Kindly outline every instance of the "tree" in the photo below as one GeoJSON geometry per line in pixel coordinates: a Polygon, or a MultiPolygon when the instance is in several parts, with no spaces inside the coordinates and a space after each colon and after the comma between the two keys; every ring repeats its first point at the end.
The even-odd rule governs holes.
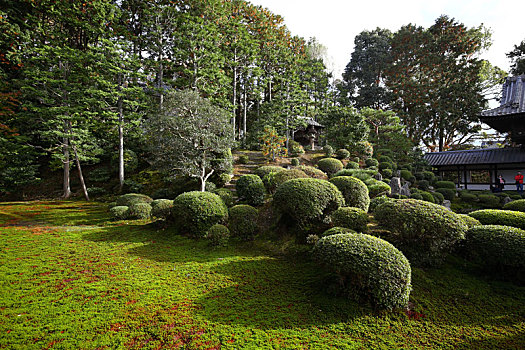
{"type": "Polygon", "coordinates": [[[227,168],[229,160],[223,156],[232,146],[232,131],[229,123],[231,116],[224,110],[215,106],[207,99],[200,97],[197,91],[172,91],[166,97],[163,109],[149,119],[146,124],[148,142],[152,156],[152,165],[169,176],[174,178],[178,175],[186,175],[199,179],[201,186],[201,191],[205,190],[206,181],[215,172],[227,168]]]}
{"type": "Polygon", "coordinates": [[[511,65],[511,73],[514,75],[518,75],[525,74],[525,39],[518,45],[514,45],[514,49],[507,53],[507,57],[511,60],[512,64],[511,65]]]}
{"type": "Polygon", "coordinates": [[[286,138],[279,136],[275,128],[268,126],[264,128],[264,132],[261,138],[262,146],[262,152],[264,156],[269,158],[270,160],[274,162],[278,156],[287,156],[286,142],[286,138]]]}
{"type": "Polygon", "coordinates": [[[337,106],[333,107],[330,107],[322,118],[322,124],[326,125],[325,136],[329,144],[336,148],[352,148],[352,146],[358,142],[367,140],[369,129],[363,116],[354,107],[348,107],[337,106]]]}

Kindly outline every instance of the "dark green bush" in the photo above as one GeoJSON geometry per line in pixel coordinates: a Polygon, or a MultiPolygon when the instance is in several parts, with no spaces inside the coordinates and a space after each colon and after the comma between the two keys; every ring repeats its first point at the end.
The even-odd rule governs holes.
{"type": "Polygon", "coordinates": [[[496,208],[501,208],[500,202],[500,198],[498,196],[485,194],[482,194],[477,197],[479,201],[480,204],[485,208],[493,209],[496,208]]]}
{"type": "Polygon", "coordinates": [[[151,197],[154,199],[174,198],[177,194],[175,191],[169,188],[159,188],[153,193],[151,197]]]}
{"type": "Polygon", "coordinates": [[[341,193],[335,185],[325,180],[309,178],[302,178],[300,179],[293,179],[286,182],[279,186],[274,196],[273,203],[276,209],[281,213],[288,216],[301,226],[305,227],[323,220],[335,210],[344,205],[344,199],[341,193]]]}
{"type": "Polygon", "coordinates": [[[333,227],[329,229],[322,233],[321,237],[332,236],[330,235],[341,234],[357,234],[358,232],[352,230],[344,227],[333,227]]]}
{"type": "Polygon", "coordinates": [[[328,178],[327,174],[320,170],[314,167],[302,165],[296,168],[304,172],[309,177],[321,179],[326,179],[328,178]]]}
{"type": "Polygon", "coordinates": [[[346,169],[359,169],[359,167],[360,167],[358,163],[351,161],[349,161],[346,166],[346,169]]]}
{"type": "Polygon", "coordinates": [[[507,226],[490,225],[484,226],[475,226],[468,230],[466,237],[466,247],[467,251],[472,258],[489,270],[493,270],[499,274],[515,282],[521,283],[525,282],[525,231],[521,229],[507,226]]]}
{"type": "Polygon", "coordinates": [[[233,205],[234,196],[232,191],[228,189],[224,188],[220,188],[222,189],[216,189],[213,193],[217,194],[222,200],[227,207],[229,207],[233,205]]]}
{"type": "Polygon", "coordinates": [[[391,201],[395,199],[388,197],[384,195],[376,197],[375,197],[371,199],[368,212],[371,213],[373,213],[376,209],[378,206],[387,201],[391,201]]]}
{"type": "Polygon", "coordinates": [[[265,192],[265,188],[263,182],[259,176],[251,174],[247,174],[249,175],[244,175],[239,178],[236,183],[236,189],[238,197],[244,200],[249,204],[254,206],[258,206],[264,203],[265,192]]]}
{"type": "MultiPolygon", "coordinates": [[[[464,202],[468,202],[469,203],[474,202],[478,199],[477,195],[467,192],[463,190],[458,192],[459,196],[464,202]]],[[[499,198],[498,200],[498,205],[499,203],[499,198]]]]}
{"type": "Polygon", "coordinates": [[[446,188],[455,190],[456,189],[456,185],[454,182],[450,181],[438,181],[435,183],[435,187],[438,188],[446,188]]]}
{"type": "Polygon", "coordinates": [[[92,182],[99,182],[104,183],[108,182],[111,178],[111,172],[109,168],[105,167],[100,167],[98,168],[93,170],[88,173],[87,178],[92,182]]]}
{"type": "Polygon", "coordinates": [[[215,184],[217,188],[221,188],[225,186],[231,180],[232,176],[231,174],[227,173],[221,173],[217,175],[213,174],[209,181],[215,184]]]}
{"type": "Polygon", "coordinates": [[[443,194],[442,194],[438,192],[431,192],[432,196],[434,197],[436,205],[437,204],[442,204],[445,198],[444,198],[443,194]]]}
{"type": "Polygon", "coordinates": [[[334,155],[334,151],[333,147],[329,145],[325,145],[323,148],[323,150],[325,154],[326,157],[332,157],[334,155]]]}
{"type": "Polygon", "coordinates": [[[452,200],[455,198],[456,194],[456,190],[448,188],[438,188],[434,191],[443,195],[444,199],[451,200],[452,200]]]}
{"type": "Polygon", "coordinates": [[[412,193],[409,198],[419,200],[423,200],[423,196],[419,193],[412,193]]]}
{"type": "Polygon", "coordinates": [[[242,154],[238,156],[238,158],[237,163],[240,164],[247,164],[249,161],[249,156],[244,154],[242,154]]]}
{"type": "Polygon", "coordinates": [[[291,170],[286,170],[282,172],[275,174],[272,184],[268,184],[272,193],[278,186],[279,186],[283,183],[289,180],[299,178],[307,178],[308,176],[307,174],[302,171],[298,169],[289,169],[291,170]]]}
{"type": "Polygon", "coordinates": [[[393,161],[391,157],[384,155],[382,155],[377,158],[379,163],[385,162],[388,163],[393,163],[393,161]]]}
{"type": "Polygon", "coordinates": [[[129,208],[128,206],[112,206],[114,207],[110,208],[110,212],[112,216],[115,220],[124,220],[128,218],[129,208]]]}
{"type": "Polygon", "coordinates": [[[374,158],[368,158],[367,160],[366,158],[365,165],[368,167],[375,166],[376,168],[379,164],[378,160],[374,158]]]}
{"type": "Polygon", "coordinates": [[[392,178],[393,174],[393,173],[392,169],[384,169],[381,171],[381,175],[382,174],[384,178],[388,178],[388,179],[392,178]]]}
{"type": "Polygon", "coordinates": [[[379,238],[364,234],[336,234],[319,239],[314,248],[314,256],[318,262],[339,275],[340,280],[348,289],[352,296],[354,291],[361,297],[367,298],[374,307],[387,309],[402,308],[407,306],[411,289],[411,267],[405,256],[391,244],[379,238]]]}
{"type": "Polygon", "coordinates": [[[212,246],[226,246],[228,243],[230,237],[230,233],[229,229],[225,226],[221,224],[214,224],[208,231],[206,235],[206,238],[212,246]]]}
{"type": "Polygon", "coordinates": [[[391,189],[389,185],[381,181],[378,181],[373,184],[369,186],[368,185],[369,194],[369,198],[373,198],[383,193],[383,194],[390,195],[391,191],[391,189]]]}
{"type": "Polygon", "coordinates": [[[352,157],[349,159],[354,162],[359,164],[360,160],[360,158],[356,156],[352,157]]]}
{"type": "Polygon", "coordinates": [[[295,157],[305,153],[303,146],[298,142],[294,140],[289,140],[289,152],[290,156],[295,157]]]}
{"type": "Polygon", "coordinates": [[[94,186],[92,187],[87,188],[88,195],[91,197],[96,197],[101,196],[107,194],[107,190],[101,187],[96,187],[94,186]]]}
{"type": "Polygon", "coordinates": [[[168,218],[171,212],[171,208],[173,207],[173,200],[165,199],[157,199],[152,201],[151,206],[151,216],[159,218],[166,219],[168,218]]]}
{"type": "Polygon", "coordinates": [[[424,179],[432,183],[435,181],[435,177],[436,178],[434,173],[430,171],[424,171],[423,173],[424,179]]]}
{"type": "Polygon", "coordinates": [[[128,214],[128,218],[135,219],[139,219],[143,220],[148,219],[151,217],[152,206],[150,204],[144,203],[136,203],[129,206],[128,214]]]}
{"type": "Polygon", "coordinates": [[[339,159],[348,159],[350,156],[350,152],[348,150],[344,149],[338,149],[336,152],[336,157],[339,159]]]}
{"type": "Polygon", "coordinates": [[[261,180],[267,175],[271,173],[277,173],[286,170],[285,168],[277,166],[262,166],[258,168],[253,172],[253,173],[261,178],[261,180]]]}
{"type": "Polygon", "coordinates": [[[146,195],[142,194],[133,193],[130,193],[119,196],[116,201],[117,206],[130,206],[134,204],[143,203],[150,204],[153,200],[152,198],[146,195]]]}
{"type": "Polygon", "coordinates": [[[181,233],[188,234],[195,237],[204,237],[211,226],[218,223],[224,222],[228,216],[228,211],[226,206],[222,200],[218,195],[208,192],[193,191],[184,193],[175,198],[170,216],[174,219],[175,226],[181,233]]]}
{"type": "Polygon", "coordinates": [[[525,229],[525,213],[517,211],[488,209],[484,209],[469,213],[468,215],[478,220],[481,224],[486,225],[497,225],[510,226],[522,229],[525,229]]]}
{"type": "Polygon", "coordinates": [[[422,191],[418,193],[422,196],[422,198],[423,200],[431,203],[435,203],[436,201],[432,193],[426,191],[422,191]]]}
{"type": "Polygon", "coordinates": [[[503,208],[505,210],[509,210],[516,211],[525,212],[525,199],[518,199],[520,200],[515,200],[504,205],[503,208]]]}
{"type": "Polygon", "coordinates": [[[469,228],[471,228],[475,226],[480,226],[481,224],[478,220],[468,215],[464,214],[458,214],[458,215],[464,222],[468,227],[469,228]]]}
{"type": "Polygon", "coordinates": [[[330,182],[334,184],[341,192],[345,200],[346,206],[356,207],[361,209],[367,212],[370,200],[367,186],[360,180],[354,177],[348,176],[338,176],[331,179],[330,182]]]}
{"type": "Polygon", "coordinates": [[[341,161],[337,159],[333,158],[324,158],[320,160],[319,159],[318,166],[319,168],[329,176],[330,176],[343,169],[343,165],[341,161]]]}
{"type": "Polygon", "coordinates": [[[294,166],[299,166],[300,164],[300,162],[298,158],[292,158],[291,161],[291,165],[294,166]]]}
{"type": "Polygon", "coordinates": [[[257,209],[251,206],[247,205],[236,205],[229,209],[229,218],[228,225],[233,236],[238,237],[244,240],[251,240],[255,237],[258,232],[257,219],[258,221],[258,213],[257,209]]]}
{"type": "Polygon", "coordinates": [[[414,182],[410,180],[414,177],[413,176],[412,173],[408,170],[404,169],[400,171],[401,178],[405,179],[403,180],[414,182]]]}
{"type": "Polygon", "coordinates": [[[419,266],[440,264],[456,243],[464,238],[467,226],[459,216],[451,211],[439,205],[412,199],[403,199],[383,203],[375,210],[375,217],[382,226],[394,233],[392,241],[410,260],[414,264],[419,266]]]}
{"type": "Polygon", "coordinates": [[[373,177],[377,172],[377,171],[369,169],[342,169],[333,175],[333,177],[342,176],[352,176],[360,179],[363,181],[366,179],[372,179],[372,175],[373,177]]]}
{"type": "Polygon", "coordinates": [[[385,169],[393,170],[393,164],[388,162],[380,162],[378,166],[379,170],[382,171],[387,170],[385,169]]]}
{"type": "Polygon", "coordinates": [[[369,220],[366,212],[359,208],[349,207],[341,207],[333,212],[331,216],[332,220],[332,224],[337,227],[342,227],[350,229],[359,232],[366,233],[368,229],[367,225],[369,220]]]}

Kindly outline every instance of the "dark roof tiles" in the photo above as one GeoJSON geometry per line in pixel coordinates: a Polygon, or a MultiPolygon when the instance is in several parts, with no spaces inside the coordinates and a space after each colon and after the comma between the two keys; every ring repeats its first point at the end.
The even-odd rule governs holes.
{"type": "Polygon", "coordinates": [[[509,148],[496,148],[456,151],[434,152],[426,153],[423,158],[432,166],[437,167],[441,166],[458,165],[492,164],[515,163],[525,163],[525,150],[518,147],[513,147],[509,148]]]}

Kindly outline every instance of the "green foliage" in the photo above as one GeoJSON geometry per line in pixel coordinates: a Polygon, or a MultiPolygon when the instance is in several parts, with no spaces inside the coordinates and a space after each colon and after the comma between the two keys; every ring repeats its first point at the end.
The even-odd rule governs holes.
{"type": "Polygon", "coordinates": [[[249,205],[235,205],[229,209],[229,218],[228,225],[230,229],[233,236],[238,237],[244,240],[253,240],[258,232],[258,227],[257,223],[258,219],[258,213],[257,209],[249,205]]]}
{"type": "Polygon", "coordinates": [[[331,216],[332,224],[337,227],[342,227],[350,229],[354,231],[362,233],[366,233],[368,230],[367,223],[368,225],[368,216],[366,212],[361,209],[352,207],[341,207],[334,211],[331,216]]]}
{"type": "Polygon", "coordinates": [[[505,55],[512,61],[511,68],[511,73],[516,76],[520,75],[525,74],[525,39],[520,44],[514,45],[514,49],[505,55]]]}
{"type": "Polygon", "coordinates": [[[87,177],[88,181],[93,182],[100,182],[105,183],[109,181],[111,177],[111,172],[109,168],[105,167],[100,167],[90,171],[87,175],[87,177]]]}
{"type": "Polygon", "coordinates": [[[498,196],[494,195],[485,194],[481,194],[476,198],[478,199],[480,204],[485,208],[501,208],[500,202],[500,198],[498,196]]]}
{"type": "Polygon", "coordinates": [[[369,197],[373,199],[374,198],[381,194],[383,194],[390,195],[391,191],[391,189],[389,185],[383,182],[379,181],[378,181],[373,184],[369,186],[368,187],[369,193],[369,197]]]}
{"type": "Polygon", "coordinates": [[[478,220],[481,224],[486,225],[497,225],[510,226],[522,229],[525,229],[525,213],[523,212],[507,210],[483,209],[484,210],[479,210],[469,213],[468,215],[478,220]]]}
{"type": "Polygon", "coordinates": [[[422,179],[417,181],[417,185],[418,189],[420,189],[424,191],[428,191],[430,186],[429,181],[422,179]]]}
{"type": "Polygon", "coordinates": [[[496,225],[486,225],[482,226],[476,226],[469,229],[466,235],[466,249],[470,256],[487,270],[494,270],[498,275],[502,275],[514,282],[521,283],[525,283],[525,258],[525,231],[521,229],[513,227],[496,225]]]}
{"type": "Polygon", "coordinates": [[[442,204],[444,200],[445,199],[443,194],[439,192],[431,192],[435,200],[435,203],[438,204],[442,204]]]}
{"type": "Polygon", "coordinates": [[[299,166],[300,164],[300,162],[298,158],[292,158],[291,161],[291,165],[294,166],[299,166]]]}
{"type": "Polygon", "coordinates": [[[401,178],[407,181],[411,181],[411,180],[413,177],[412,173],[408,170],[403,169],[403,170],[400,171],[401,178]]]}
{"type": "Polygon", "coordinates": [[[296,157],[300,155],[305,153],[303,146],[298,142],[294,140],[289,140],[289,155],[293,157],[296,157]]]}
{"type": "Polygon", "coordinates": [[[423,196],[419,193],[412,193],[409,198],[419,200],[423,200],[423,196]]]}
{"type": "Polygon", "coordinates": [[[299,169],[305,173],[308,177],[320,179],[324,179],[324,180],[328,179],[328,178],[327,174],[320,170],[314,167],[302,165],[297,168],[299,169]]]}
{"type": "Polygon", "coordinates": [[[281,213],[289,217],[301,226],[304,227],[321,222],[335,210],[344,205],[345,201],[341,193],[335,185],[325,180],[309,178],[302,178],[300,179],[293,179],[286,182],[279,186],[274,196],[273,203],[276,209],[281,213]]]}
{"type": "Polygon", "coordinates": [[[373,166],[378,167],[379,163],[377,159],[373,158],[369,158],[365,160],[365,164],[367,167],[371,167],[373,166]]]}
{"type": "Polygon", "coordinates": [[[458,214],[458,215],[464,222],[468,227],[469,229],[475,226],[480,226],[481,224],[478,220],[468,215],[464,214],[458,214]]]}
{"type": "Polygon", "coordinates": [[[129,207],[127,206],[118,206],[116,205],[110,208],[110,212],[112,216],[115,220],[124,220],[128,218],[129,216],[129,207]]]}
{"type": "Polygon", "coordinates": [[[277,166],[261,166],[253,171],[253,173],[261,178],[261,180],[264,179],[265,176],[272,172],[275,173],[280,172],[286,170],[285,168],[277,166]]]}
{"type": "Polygon", "coordinates": [[[211,226],[226,221],[228,217],[228,209],[222,200],[218,195],[208,192],[193,191],[181,194],[175,198],[171,212],[171,217],[173,218],[176,229],[183,234],[187,234],[194,237],[204,237],[211,226]]]}
{"type": "Polygon", "coordinates": [[[271,192],[274,192],[276,188],[286,181],[293,179],[301,178],[305,178],[309,177],[308,175],[301,170],[297,169],[289,169],[275,174],[273,178],[273,180],[269,186],[271,192]]]}
{"type": "Polygon", "coordinates": [[[365,160],[373,156],[373,146],[370,142],[363,140],[355,142],[351,146],[351,151],[352,153],[360,158],[365,160]]]}
{"type": "Polygon", "coordinates": [[[146,195],[142,194],[133,193],[129,193],[120,196],[117,198],[116,203],[117,206],[130,206],[134,204],[143,203],[150,204],[153,200],[152,198],[146,195]]]}
{"type": "Polygon", "coordinates": [[[439,188],[456,189],[456,185],[454,182],[450,181],[437,181],[434,186],[435,188],[439,188]]]}
{"type": "Polygon", "coordinates": [[[432,203],[435,203],[436,201],[432,193],[426,191],[422,191],[418,193],[422,196],[422,200],[432,203]]]}
{"type": "Polygon", "coordinates": [[[392,177],[393,173],[392,169],[388,168],[384,169],[383,170],[382,168],[381,173],[384,178],[386,178],[390,179],[392,177]]]}
{"type": "Polygon", "coordinates": [[[227,207],[231,207],[233,204],[233,202],[234,198],[233,193],[231,190],[224,188],[219,188],[221,189],[216,189],[213,193],[218,195],[227,207]]]}
{"type": "Polygon", "coordinates": [[[138,219],[143,220],[148,219],[151,217],[152,207],[150,204],[146,203],[137,203],[130,205],[128,211],[128,218],[133,219],[138,219]]]}
{"type": "Polygon", "coordinates": [[[388,201],[380,205],[375,212],[375,217],[381,225],[395,234],[391,241],[411,260],[412,264],[420,266],[427,265],[433,266],[441,263],[459,241],[463,240],[467,226],[458,215],[439,205],[412,199],[404,199],[393,201],[388,201]]]}
{"type": "MultiPolygon", "coordinates": [[[[464,190],[458,192],[459,196],[463,201],[468,202],[474,202],[478,200],[478,196],[464,190]]],[[[498,198],[498,202],[499,204],[499,200],[498,198]]]]}
{"type": "Polygon", "coordinates": [[[382,155],[377,157],[379,163],[390,163],[392,164],[393,162],[392,158],[386,155],[382,155]]]}
{"type": "Polygon", "coordinates": [[[337,172],[343,169],[343,165],[341,161],[337,159],[333,158],[324,158],[320,160],[319,160],[318,164],[317,164],[319,168],[329,176],[331,176],[337,172]]]}
{"type": "Polygon", "coordinates": [[[344,159],[348,159],[350,156],[350,152],[347,150],[343,148],[336,150],[336,158],[343,160],[344,159]]]}
{"type": "Polygon", "coordinates": [[[392,198],[383,195],[375,197],[374,197],[371,199],[368,212],[370,213],[374,213],[378,206],[385,202],[395,200],[392,198]]]}
{"type": "Polygon", "coordinates": [[[93,186],[87,188],[87,191],[90,197],[98,197],[107,194],[107,190],[101,187],[93,186]]]}
{"type": "Polygon", "coordinates": [[[435,181],[435,177],[436,178],[434,173],[430,171],[424,171],[423,174],[424,179],[432,183],[435,181]]]}
{"type": "Polygon", "coordinates": [[[240,164],[247,164],[249,162],[249,158],[248,155],[242,154],[240,155],[239,155],[237,163],[240,164]]]}
{"type": "Polygon", "coordinates": [[[391,170],[392,173],[393,166],[394,167],[392,163],[388,162],[380,162],[378,168],[382,171],[387,170],[391,170]]]}
{"type": "Polygon", "coordinates": [[[360,168],[359,163],[353,162],[354,161],[349,161],[346,166],[346,169],[358,169],[360,168]]]}
{"type": "Polygon", "coordinates": [[[504,205],[503,208],[505,210],[509,210],[516,211],[525,212],[525,199],[518,199],[520,200],[515,200],[504,205]]]}
{"type": "Polygon", "coordinates": [[[369,133],[369,129],[363,116],[355,109],[351,107],[335,106],[328,108],[321,121],[326,127],[323,132],[330,144],[336,148],[336,149],[345,148],[350,150],[355,144],[366,139],[369,133]]]}
{"type": "Polygon", "coordinates": [[[221,224],[216,224],[211,226],[207,233],[205,238],[209,241],[210,245],[218,247],[223,246],[227,246],[230,236],[230,230],[225,226],[221,224]]]}
{"type": "Polygon", "coordinates": [[[277,157],[283,156],[287,156],[287,150],[285,146],[286,141],[286,137],[280,136],[275,128],[270,126],[265,126],[263,134],[260,138],[262,151],[263,155],[272,161],[275,161],[277,157]]]}
{"type": "Polygon", "coordinates": [[[151,216],[158,218],[165,219],[166,219],[170,216],[171,212],[171,208],[173,207],[173,200],[165,199],[156,199],[151,202],[151,216]]]}
{"type": "Polygon", "coordinates": [[[325,145],[323,148],[323,152],[325,153],[325,156],[329,158],[333,156],[334,155],[334,151],[333,147],[329,145],[325,145]]]}
{"type": "Polygon", "coordinates": [[[411,268],[409,262],[403,254],[391,244],[379,238],[363,234],[337,234],[321,238],[316,244],[314,250],[314,255],[317,261],[327,268],[336,273],[351,295],[355,292],[362,297],[367,298],[374,307],[388,309],[403,308],[407,306],[411,289],[411,268]]]}
{"type": "Polygon", "coordinates": [[[342,227],[333,227],[327,230],[322,233],[321,237],[324,237],[339,234],[355,234],[359,233],[355,231],[348,228],[342,227]]]}
{"type": "Polygon", "coordinates": [[[348,176],[338,176],[331,179],[330,178],[330,182],[334,184],[341,192],[345,200],[346,206],[359,208],[365,211],[368,211],[370,200],[367,186],[360,180],[354,177],[348,176]]]}
{"type": "Polygon", "coordinates": [[[247,203],[254,206],[258,206],[263,204],[266,191],[263,182],[259,176],[251,174],[241,176],[236,183],[236,189],[238,197],[247,201],[247,203]]]}
{"type": "Polygon", "coordinates": [[[455,189],[445,188],[438,188],[434,191],[437,193],[441,194],[444,198],[445,199],[453,201],[456,196],[456,191],[455,189]]]}

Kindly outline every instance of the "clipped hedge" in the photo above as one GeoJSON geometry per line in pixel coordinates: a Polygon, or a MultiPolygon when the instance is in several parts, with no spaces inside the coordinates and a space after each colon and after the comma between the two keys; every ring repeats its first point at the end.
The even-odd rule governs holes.
{"type": "Polygon", "coordinates": [[[208,231],[205,238],[209,241],[210,245],[215,246],[226,246],[228,243],[230,236],[230,230],[225,226],[221,224],[214,224],[208,231]]]}
{"type": "Polygon", "coordinates": [[[446,188],[455,190],[456,189],[456,185],[454,182],[450,181],[437,181],[435,184],[435,188],[446,188]]]}
{"type": "Polygon", "coordinates": [[[359,169],[360,166],[359,165],[357,162],[349,161],[346,166],[346,169],[359,169]]]}
{"type": "Polygon", "coordinates": [[[233,192],[230,190],[226,188],[219,188],[221,189],[216,189],[213,193],[218,195],[223,201],[227,207],[229,207],[233,205],[234,197],[233,192]]]}
{"type": "Polygon", "coordinates": [[[478,198],[480,204],[485,208],[493,209],[496,208],[501,208],[500,201],[500,197],[499,197],[495,195],[486,194],[482,194],[476,197],[478,198]]]}
{"type": "Polygon", "coordinates": [[[499,225],[510,226],[522,229],[525,229],[525,213],[517,211],[506,210],[486,209],[479,210],[469,213],[468,215],[478,220],[481,224],[486,225],[499,225]]]}
{"type": "Polygon", "coordinates": [[[365,211],[368,211],[370,201],[368,189],[366,185],[360,180],[354,177],[348,176],[338,176],[331,179],[330,178],[330,182],[334,184],[341,192],[345,200],[346,206],[359,208],[365,211]]]}
{"type": "Polygon", "coordinates": [[[166,219],[168,218],[171,212],[171,209],[173,205],[173,200],[165,199],[157,199],[152,201],[151,206],[151,216],[159,218],[166,219]]]}
{"type": "Polygon", "coordinates": [[[225,221],[228,216],[228,211],[226,206],[220,197],[214,193],[206,192],[193,191],[184,193],[175,198],[171,212],[171,216],[174,220],[175,227],[182,233],[188,234],[195,237],[205,237],[207,232],[211,226],[225,221]]]}
{"type": "Polygon", "coordinates": [[[298,158],[292,158],[291,161],[291,165],[294,166],[299,166],[300,164],[300,162],[298,158]]]}
{"type": "Polygon", "coordinates": [[[434,198],[436,204],[442,204],[444,200],[444,195],[438,192],[430,192],[434,198]]]}
{"type": "Polygon", "coordinates": [[[388,201],[380,205],[375,212],[375,217],[380,225],[394,233],[392,241],[410,259],[411,263],[420,266],[431,265],[437,265],[441,263],[457,242],[464,239],[464,235],[468,227],[458,215],[441,206],[423,201],[411,199],[403,199],[394,201],[388,201]]]}
{"type": "Polygon", "coordinates": [[[110,212],[114,220],[124,220],[128,218],[129,208],[128,206],[114,206],[110,208],[110,212]]]}
{"type": "Polygon", "coordinates": [[[146,195],[142,194],[133,193],[129,193],[120,196],[117,198],[116,203],[117,206],[128,206],[128,207],[134,204],[141,203],[145,203],[150,204],[153,200],[152,198],[146,195]]]}
{"type": "Polygon", "coordinates": [[[379,164],[378,160],[374,158],[369,158],[365,160],[365,164],[367,167],[371,167],[373,166],[377,167],[379,164]]]}
{"type": "Polygon", "coordinates": [[[148,219],[151,217],[152,206],[150,204],[146,203],[136,203],[129,206],[128,213],[128,218],[135,219],[139,219],[143,220],[148,219]]]}
{"type": "Polygon", "coordinates": [[[419,192],[422,197],[422,200],[432,203],[435,203],[436,201],[432,193],[425,191],[421,191],[419,192]]]}
{"type": "Polygon", "coordinates": [[[498,274],[508,278],[513,281],[521,283],[525,283],[525,231],[521,229],[513,227],[497,225],[474,226],[467,231],[466,247],[467,251],[472,258],[481,264],[487,269],[491,270],[495,270],[498,274]]]}
{"type": "Polygon", "coordinates": [[[238,197],[244,200],[249,204],[255,206],[263,205],[266,191],[263,182],[259,176],[252,174],[242,175],[237,181],[236,184],[236,189],[238,197]]]}
{"type": "Polygon", "coordinates": [[[258,231],[257,221],[258,219],[258,213],[257,209],[249,205],[241,205],[234,205],[229,211],[229,216],[228,225],[233,236],[238,237],[245,240],[250,240],[254,238],[258,231]]]}
{"type": "Polygon", "coordinates": [[[521,212],[525,212],[525,199],[518,199],[520,200],[515,200],[504,205],[503,208],[505,210],[517,211],[521,212]]]}
{"type": "Polygon", "coordinates": [[[285,168],[277,166],[261,166],[253,171],[253,173],[261,178],[261,180],[267,175],[271,173],[276,173],[287,170],[285,168]]]}
{"type": "Polygon", "coordinates": [[[405,256],[391,244],[379,238],[363,234],[336,234],[319,239],[314,248],[314,256],[319,263],[338,274],[341,280],[349,290],[349,296],[356,292],[361,297],[366,298],[374,307],[385,309],[403,308],[407,306],[411,289],[411,267],[405,256]]]}
{"type": "Polygon", "coordinates": [[[435,191],[436,193],[440,193],[444,198],[444,199],[451,200],[451,201],[455,198],[456,194],[456,190],[448,188],[437,188],[435,191]]]}
{"type": "Polygon", "coordinates": [[[338,149],[336,152],[336,157],[339,159],[348,159],[350,156],[350,152],[346,149],[338,149]]]}
{"type": "Polygon", "coordinates": [[[332,227],[321,234],[321,237],[325,237],[338,234],[356,234],[359,233],[355,231],[348,228],[342,227],[332,227]]]}
{"type": "Polygon", "coordinates": [[[412,178],[414,178],[414,177],[411,171],[404,169],[400,171],[400,177],[407,181],[413,181],[412,178]]]}
{"type": "Polygon", "coordinates": [[[393,173],[392,169],[383,169],[382,171],[381,169],[381,174],[382,174],[384,178],[388,178],[388,179],[392,178],[393,174],[393,173]]]}
{"type": "Polygon", "coordinates": [[[369,196],[370,198],[374,198],[379,195],[382,194],[390,195],[391,191],[391,187],[387,184],[381,181],[378,181],[368,187],[369,192],[369,196]]]}
{"type": "Polygon", "coordinates": [[[329,145],[325,145],[323,148],[323,150],[325,154],[326,157],[332,157],[334,155],[334,151],[333,147],[329,145]]]}
{"type": "Polygon", "coordinates": [[[337,227],[342,227],[350,229],[359,232],[367,232],[368,228],[367,225],[369,220],[366,212],[359,208],[349,207],[341,207],[334,211],[331,216],[332,224],[337,227]]]}
{"type": "Polygon", "coordinates": [[[458,215],[464,222],[468,227],[469,228],[470,228],[481,225],[480,221],[468,215],[464,214],[458,214],[458,215]]]}
{"type": "Polygon", "coordinates": [[[343,169],[343,165],[341,161],[339,159],[331,158],[324,158],[320,160],[319,159],[318,166],[319,168],[329,176],[330,176],[343,169]]]}
{"type": "Polygon", "coordinates": [[[308,177],[320,179],[328,179],[328,178],[327,174],[322,171],[321,170],[311,166],[301,165],[296,168],[304,172],[308,177]]]}
{"type": "Polygon", "coordinates": [[[381,196],[375,197],[371,199],[368,212],[371,213],[375,212],[376,208],[383,203],[389,201],[396,200],[394,199],[383,195],[381,196]]]}
{"type": "Polygon", "coordinates": [[[274,190],[283,183],[287,181],[292,179],[303,178],[307,178],[309,177],[306,173],[299,169],[289,169],[291,170],[287,170],[277,173],[274,177],[270,184],[269,182],[269,187],[272,191],[274,190]]]}
{"type": "Polygon", "coordinates": [[[293,179],[286,182],[277,188],[273,198],[273,203],[276,209],[283,214],[287,215],[298,223],[304,226],[323,219],[345,203],[343,196],[336,186],[325,180],[309,178],[302,178],[300,179],[293,179]]]}

